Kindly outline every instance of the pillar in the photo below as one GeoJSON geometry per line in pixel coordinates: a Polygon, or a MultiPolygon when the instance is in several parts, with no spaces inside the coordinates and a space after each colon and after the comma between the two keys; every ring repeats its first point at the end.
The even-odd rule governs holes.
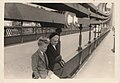
{"type": "Polygon", "coordinates": [[[94,40],[96,40],[96,26],[95,24],[94,31],[94,40]]]}
{"type": "Polygon", "coordinates": [[[82,49],[81,44],[82,46],[82,24],[80,24],[79,30],[80,28],[79,40],[79,44],[78,51],[82,49]]]}
{"type": "Polygon", "coordinates": [[[91,43],[91,23],[89,26],[89,39],[88,43],[91,43]]]}

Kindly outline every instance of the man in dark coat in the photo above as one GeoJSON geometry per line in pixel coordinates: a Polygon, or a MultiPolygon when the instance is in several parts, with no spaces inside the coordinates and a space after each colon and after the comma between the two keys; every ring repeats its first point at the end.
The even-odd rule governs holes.
{"type": "Polygon", "coordinates": [[[65,63],[61,56],[57,50],[56,45],[58,44],[59,36],[58,34],[54,32],[55,33],[53,33],[49,36],[50,42],[50,43],[47,48],[46,53],[46,54],[48,58],[49,63],[49,67],[56,75],[60,77],[61,74],[63,70],[63,67],[65,63]]]}

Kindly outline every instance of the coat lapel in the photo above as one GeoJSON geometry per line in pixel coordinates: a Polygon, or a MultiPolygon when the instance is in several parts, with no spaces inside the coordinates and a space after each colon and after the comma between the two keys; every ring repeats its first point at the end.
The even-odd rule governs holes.
{"type": "Polygon", "coordinates": [[[45,62],[44,57],[40,51],[38,50],[37,52],[39,56],[42,60],[45,64],[45,62]]]}
{"type": "Polygon", "coordinates": [[[57,53],[57,49],[56,51],[55,49],[52,45],[51,43],[50,47],[51,45],[51,51],[54,53],[54,57],[60,54],[57,53]]]}
{"type": "Polygon", "coordinates": [[[44,52],[46,60],[47,67],[49,65],[47,56],[44,52]]]}
{"type": "Polygon", "coordinates": [[[48,68],[48,59],[46,54],[44,53],[42,53],[45,55],[42,55],[42,54],[38,49],[38,54],[39,56],[43,61],[46,65],[48,68]],[[45,60],[46,58],[46,62],[45,60]]]}
{"type": "Polygon", "coordinates": [[[51,46],[54,51],[55,51],[57,50],[53,47],[52,43],[51,46]]]}

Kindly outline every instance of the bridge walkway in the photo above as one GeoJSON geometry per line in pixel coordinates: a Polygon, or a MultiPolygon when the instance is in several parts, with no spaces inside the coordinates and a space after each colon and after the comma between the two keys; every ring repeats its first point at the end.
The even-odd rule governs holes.
{"type": "MultiPolygon", "coordinates": [[[[91,56],[86,63],[78,72],[74,77],[75,78],[112,78],[114,75],[114,54],[111,50],[113,46],[113,35],[112,30],[105,38],[92,54],[91,56]]],[[[5,75],[4,73],[5,78],[27,79],[31,79],[31,71],[32,73],[31,66],[31,55],[38,49],[37,42],[38,41],[32,41],[34,42],[29,42],[21,44],[14,45],[5,47],[4,50],[4,64],[5,62],[4,69],[5,69],[4,71],[5,75]]],[[[67,61],[74,56],[72,55],[73,53],[75,55],[78,44],[78,34],[71,34],[71,37],[67,36],[62,36],[60,41],[65,43],[61,43],[61,47],[64,48],[72,48],[71,50],[69,49],[61,49],[62,53],[62,54],[66,54],[64,55],[62,55],[64,60],[67,61]],[[71,41],[67,42],[65,40],[69,38],[71,38],[71,41]],[[68,46],[70,47],[65,47],[68,46]],[[70,54],[71,52],[71,55],[68,54],[70,54]],[[69,46],[68,44],[69,42],[69,46]]],[[[83,41],[82,45],[89,41],[87,35],[85,38],[84,34],[88,34],[88,32],[84,32],[86,33],[83,33],[83,41]]],[[[93,39],[93,36],[92,37],[93,39]]]]}

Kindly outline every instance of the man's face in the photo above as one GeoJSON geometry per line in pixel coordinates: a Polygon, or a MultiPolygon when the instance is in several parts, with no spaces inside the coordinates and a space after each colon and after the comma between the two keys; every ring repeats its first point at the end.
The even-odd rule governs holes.
{"type": "Polygon", "coordinates": [[[51,44],[53,45],[57,45],[59,38],[59,37],[60,36],[56,35],[52,38],[51,39],[51,44]]]}
{"type": "Polygon", "coordinates": [[[46,44],[44,43],[43,45],[39,46],[39,49],[43,52],[45,52],[47,49],[48,44],[46,44]]]}

